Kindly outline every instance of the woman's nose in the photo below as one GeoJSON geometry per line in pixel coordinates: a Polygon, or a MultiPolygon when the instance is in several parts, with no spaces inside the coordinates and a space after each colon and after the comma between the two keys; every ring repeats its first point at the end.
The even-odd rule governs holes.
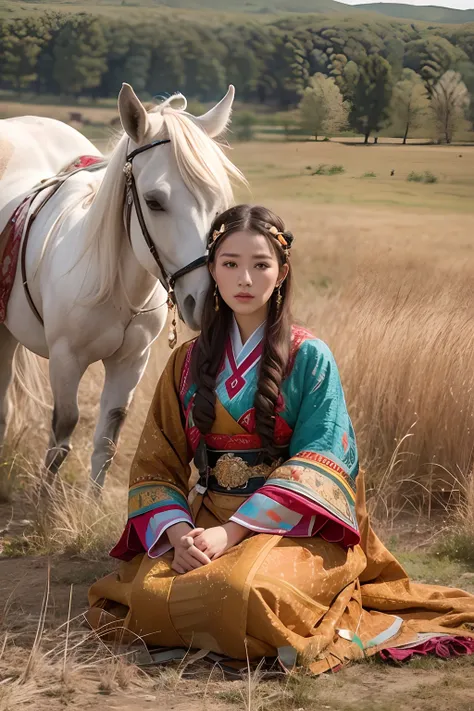
{"type": "Polygon", "coordinates": [[[252,283],[250,274],[248,270],[246,270],[239,274],[239,285],[244,286],[250,286],[252,283]]]}

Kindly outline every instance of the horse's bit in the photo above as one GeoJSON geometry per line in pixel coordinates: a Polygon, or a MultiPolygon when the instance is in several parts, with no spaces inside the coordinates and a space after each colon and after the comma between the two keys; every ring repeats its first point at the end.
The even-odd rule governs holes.
{"type": "MultiPolygon", "coordinates": [[[[146,225],[133,173],[133,159],[138,155],[154,147],[170,143],[169,139],[164,140],[157,140],[136,149],[128,154],[123,170],[126,182],[126,191],[125,204],[126,216],[125,220],[128,237],[131,242],[131,214],[133,205],[136,211],[137,217],[145,242],[161,273],[160,281],[168,293],[168,309],[177,308],[180,318],[184,320],[177,305],[174,287],[177,280],[207,263],[207,256],[203,255],[177,271],[173,274],[168,274],[162,262],[146,225]]],[[[174,348],[177,342],[176,325],[176,319],[174,315],[168,338],[170,348],[174,348]]]]}

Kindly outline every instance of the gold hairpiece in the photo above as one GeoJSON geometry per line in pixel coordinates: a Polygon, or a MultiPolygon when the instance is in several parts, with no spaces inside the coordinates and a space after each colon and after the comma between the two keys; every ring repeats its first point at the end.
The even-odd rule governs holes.
{"type": "Polygon", "coordinates": [[[276,226],[275,227],[274,225],[269,227],[269,231],[279,242],[283,247],[288,247],[288,243],[284,236],[282,232],[278,230],[276,226]]]}
{"type": "Polygon", "coordinates": [[[226,231],[226,227],[225,223],[223,223],[220,228],[219,230],[214,230],[212,237],[212,242],[214,242],[226,231]]]}

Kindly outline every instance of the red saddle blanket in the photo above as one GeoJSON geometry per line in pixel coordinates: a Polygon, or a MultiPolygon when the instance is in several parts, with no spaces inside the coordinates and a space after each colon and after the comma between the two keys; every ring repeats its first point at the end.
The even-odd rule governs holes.
{"type": "MultiPolygon", "coordinates": [[[[19,258],[21,242],[30,207],[39,191],[35,190],[26,197],[16,209],[0,235],[0,324],[5,321],[8,302],[13,285],[19,258]]],[[[59,174],[63,176],[105,161],[102,157],[93,156],[81,156],[59,174]]]]}

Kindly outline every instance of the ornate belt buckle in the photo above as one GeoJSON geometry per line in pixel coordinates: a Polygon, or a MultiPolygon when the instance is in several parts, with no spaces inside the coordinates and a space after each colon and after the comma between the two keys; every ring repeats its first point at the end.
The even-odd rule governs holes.
{"type": "Polygon", "coordinates": [[[247,463],[240,457],[236,456],[232,453],[221,455],[213,469],[213,473],[220,486],[229,490],[237,488],[246,488],[252,473],[251,469],[247,463]]]}

